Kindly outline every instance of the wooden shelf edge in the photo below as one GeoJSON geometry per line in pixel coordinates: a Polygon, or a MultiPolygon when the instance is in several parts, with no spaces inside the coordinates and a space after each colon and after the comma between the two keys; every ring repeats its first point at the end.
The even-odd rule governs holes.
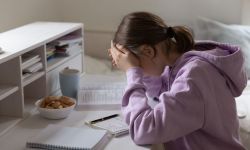
{"type": "Polygon", "coordinates": [[[12,94],[17,91],[18,91],[19,87],[18,89],[18,86],[11,86],[5,85],[7,86],[0,86],[0,101],[12,94]]]}

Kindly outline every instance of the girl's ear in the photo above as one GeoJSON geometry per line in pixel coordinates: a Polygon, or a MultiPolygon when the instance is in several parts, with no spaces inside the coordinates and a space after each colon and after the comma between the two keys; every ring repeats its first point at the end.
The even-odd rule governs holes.
{"type": "Polygon", "coordinates": [[[155,51],[151,46],[147,45],[144,45],[140,46],[140,48],[141,54],[145,56],[150,58],[154,58],[156,52],[155,51]]]}

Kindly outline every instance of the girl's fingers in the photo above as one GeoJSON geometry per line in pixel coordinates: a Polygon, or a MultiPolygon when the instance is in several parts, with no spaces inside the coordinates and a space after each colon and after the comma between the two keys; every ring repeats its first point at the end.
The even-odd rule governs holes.
{"type": "Polygon", "coordinates": [[[126,50],[128,49],[123,48],[119,50],[121,51],[121,52],[125,54],[127,54],[131,51],[126,50]]]}
{"type": "Polygon", "coordinates": [[[123,45],[117,44],[114,46],[118,49],[123,49],[125,47],[121,46],[123,45]]]}
{"type": "Polygon", "coordinates": [[[127,53],[130,52],[121,45],[119,44],[114,44],[112,39],[111,41],[111,49],[114,49],[123,53],[127,53]]]}
{"type": "Polygon", "coordinates": [[[107,50],[109,56],[111,56],[110,49],[107,50]]]}
{"type": "Polygon", "coordinates": [[[116,64],[114,60],[112,60],[112,65],[116,67],[116,64]]]}
{"type": "Polygon", "coordinates": [[[128,50],[121,45],[119,44],[114,45],[118,48],[116,49],[120,49],[118,50],[121,51],[121,52],[126,54],[129,53],[129,50],[128,50]]]}
{"type": "Polygon", "coordinates": [[[111,48],[114,48],[114,44],[112,39],[111,42],[111,48]]]}
{"type": "Polygon", "coordinates": [[[111,53],[111,54],[114,59],[118,57],[120,55],[121,55],[122,52],[115,47],[113,47],[113,49],[112,47],[110,51],[111,53]]]}
{"type": "Polygon", "coordinates": [[[108,51],[108,56],[112,57],[112,53],[111,55],[110,51],[108,51]]]}

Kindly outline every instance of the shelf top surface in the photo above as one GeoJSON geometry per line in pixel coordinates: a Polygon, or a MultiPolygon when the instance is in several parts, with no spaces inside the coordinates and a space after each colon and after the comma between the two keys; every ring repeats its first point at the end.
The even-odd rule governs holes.
{"type": "Polygon", "coordinates": [[[11,56],[14,57],[26,52],[27,51],[45,43],[47,43],[73,31],[83,28],[83,24],[79,23],[56,22],[55,22],[37,22],[26,25],[7,31],[0,34],[0,46],[4,52],[3,54],[0,54],[0,62],[1,64],[1,60],[6,59],[11,56]]]}

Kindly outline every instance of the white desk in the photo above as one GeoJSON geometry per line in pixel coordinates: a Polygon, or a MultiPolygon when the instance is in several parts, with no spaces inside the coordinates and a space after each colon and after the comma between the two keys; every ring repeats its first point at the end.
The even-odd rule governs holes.
{"type": "MultiPolygon", "coordinates": [[[[27,148],[25,148],[26,140],[29,138],[37,134],[40,130],[44,128],[49,124],[59,124],[65,126],[75,126],[79,127],[84,125],[84,120],[93,118],[95,116],[108,114],[120,112],[118,110],[114,110],[112,111],[73,111],[68,118],[60,120],[49,120],[41,117],[38,113],[39,112],[34,111],[32,115],[23,120],[7,133],[0,137],[0,149],[3,150],[23,150],[27,148]]],[[[139,146],[135,145],[128,134],[124,136],[112,139],[105,148],[105,150],[147,150],[151,148],[147,147],[139,146]]]]}

